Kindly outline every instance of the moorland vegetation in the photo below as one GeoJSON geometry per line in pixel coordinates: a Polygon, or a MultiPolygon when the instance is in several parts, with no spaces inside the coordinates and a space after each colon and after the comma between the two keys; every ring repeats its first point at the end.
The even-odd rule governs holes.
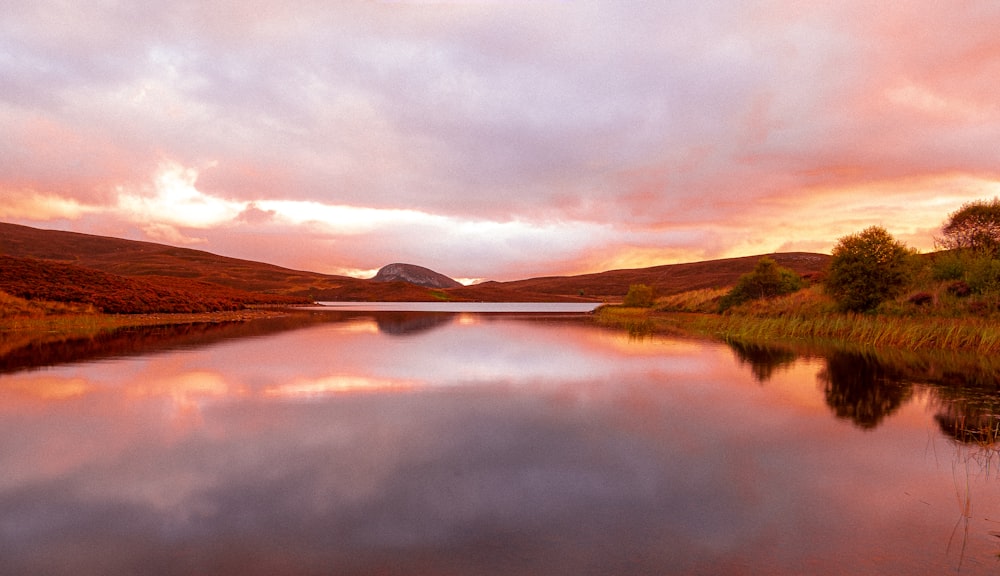
{"type": "MultiPolygon", "coordinates": [[[[935,252],[923,255],[909,248],[878,225],[838,239],[825,274],[807,279],[765,257],[760,259],[753,271],[740,277],[734,286],[694,290],[657,297],[646,307],[606,306],[597,311],[600,322],[625,327],[633,332],[670,331],[692,332],[735,341],[819,341],[848,343],[859,347],[962,350],[983,354],[1000,353],[1000,199],[970,201],[946,218],[935,252]]],[[[644,287],[636,285],[631,290],[642,291],[644,287]]]]}

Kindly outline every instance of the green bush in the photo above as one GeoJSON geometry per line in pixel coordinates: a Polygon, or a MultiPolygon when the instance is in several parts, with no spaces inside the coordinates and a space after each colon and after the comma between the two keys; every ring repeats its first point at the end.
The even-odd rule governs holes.
{"type": "Polygon", "coordinates": [[[1000,293],[1000,260],[984,254],[977,257],[971,258],[964,279],[973,293],[982,294],[996,294],[1000,293]]]}
{"type": "Polygon", "coordinates": [[[833,250],[829,273],[826,280],[826,290],[843,310],[856,312],[873,310],[884,301],[898,295],[907,284],[911,267],[908,262],[912,253],[903,243],[896,241],[883,227],[873,226],[858,233],[841,238],[833,250]]]}
{"type": "Polygon", "coordinates": [[[951,280],[960,280],[964,278],[966,267],[962,253],[958,251],[946,251],[934,255],[931,265],[933,279],[942,281],[951,280]]]}
{"type": "Polygon", "coordinates": [[[795,292],[803,288],[805,284],[801,277],[792,270],[779,266],[772,258],[765,256],[759,260],[753,272],[741,276],[734,287],[720,301],[720,311],[724,311],[732,307],[749,301],[778,296],[795,292]]]}
{"type": "Polygon", "coordinates": [[[932,266],[934,279],[945,281],[962,281],[973,294],[1000,294],[1000,260],[991,253],[983,251],[961,250],[953,250],[935,255],[932,266]]]}
{"type": "Polygon", "coordinates": [[[654,295],[652,287],[644,284],[630,285],[628,292],[624,298],[623,305],[627,307],[651,307],[654,302],[654,295]]]}

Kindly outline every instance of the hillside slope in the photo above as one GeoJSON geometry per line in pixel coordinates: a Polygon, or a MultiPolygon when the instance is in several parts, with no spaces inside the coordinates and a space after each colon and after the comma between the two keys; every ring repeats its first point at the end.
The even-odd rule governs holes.
{"type": "MultiPolygon", "coordinates": [[[[612,299],[622,297],[634,283],[651,285],[659,296],[706,288],[716,288],[734,285],[741,275],[751,272],[762,255],[753,256],[658,266],[648,268],[615,270],[583,275],[543,277],[507,282],[488,282],[471,287],[467,294],[474,298],[475,290],[481,290],[485,293],[494,289],[516,292],[528,292],[553,296],[581,296],[612,299]]],[[[829,262],[830,256],[816,253],[793,252],[768,254],[779,264],[807,277],[818,275],[824,271],[829,262]]]]}
{"type": "Polygon", "coordinates": [[[311,286],[320,287],[339,287],[341,283],[358,281],[353,278],[293,270],[274,265],[216,255],[208,252],[147,242],[53,230],[45,230],[0,222],[0,253],[15,257],[53,260],[123,276],[168,276],[207,282],[249,291],[285,294],[311,286]]]}
{"type": "Polygon", "coordinates": [[[70,264],[59,262],[0,255],[0,291],[25,300],[89,304],[100,312],[122,314],[149,313],[178,313],[209,312],[240,309],[252,304],[294,304],[302,301],[289,297],[258,294],[196,281],[184,281],[179,288],[171,278],[151,279],[130,278],[70,264]]]}
{"type": "MultiPolygon", "coordinates": [[[[649,284],[661,296],[695,289],[731,286],[741,275],[751,271],[761,256],[755,256],[603,272],[572,276],[556,276],[446,288],[430,288],[394,278],[384,282],[289,269],[274,265],[222,256],[202,251],[159,244],[0,223],[0,254],[13,258],[33,261],[34,280],[40,287],[46,277],[83,279],[82,270],[91,270],[118,277],[116,281],[95,277],[87,281],[97,285],[120,286],[122,299],[128,294],[162,291],[164,298],[175,300],[182,297],[168,292],[173,291],[208,300],[254,303],[287,301],[279,296],[288,296],[311,301],[525,301],[596,301],[621,299],[632,284],[649,284]],[[47,275],[36,268],[45,266],[45,261],[55,266],[53,273],[47,275]],[[136,287],[121,279],[140,281],[143,285],[136,287]]],[[[822,273],[829,261],[829,255],[796,252],[769,255],[782,265],[806,276],[822,273]]],[[[12,263],[0,271],[14,294],[26,294],[12,263]]]]}

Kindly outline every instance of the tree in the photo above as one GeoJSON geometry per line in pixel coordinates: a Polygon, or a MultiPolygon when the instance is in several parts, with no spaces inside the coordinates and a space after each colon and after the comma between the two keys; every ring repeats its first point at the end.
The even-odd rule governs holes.
{"type": "Polygon", "coordinates": [[[979,200],[963,204],[961,208],[951,214],[942,229],[943,238],[937,239],[939,246],[946,249],[970,250],[995,255],[1000,254],[1000,198],[995,197],[992,201],[979,200]]]}
{"type": "Polygon", "coordinates": [[[858,233],[840,238],[832,253],[829,272],[826,282],[826,290],[843,309],[850,311],[865,311],[872,310],[884,301],[895,296],[903,289],[908,279],[908,261],[911,251],[880,226],[872,226],[858,233]]]}
{"type": "Polygon", "coordinates": [[[644,284],[630,285],[628,292],[624,298],[623,305],[627,307],[651,307],[654,302],[653,288],[644,284]]]}
{"type": "Polygon", "coordinates": [[[720,310],[724,311],[731,307],[753,300],[773,297],[794,292],[802,288],[804,283],[800,276],[792,270],[778,265],[776,261],[765,255],[757,263],[753,272],[743,275],[738,279],[737,284],[720,300],[720,310]]]}

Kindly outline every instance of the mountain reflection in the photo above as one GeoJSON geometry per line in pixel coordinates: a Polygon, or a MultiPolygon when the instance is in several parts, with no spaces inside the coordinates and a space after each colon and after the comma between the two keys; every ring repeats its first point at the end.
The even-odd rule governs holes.
{"type": "Polygon", "coordinates": [[[455,313],[432,313],[410,312],[398,312],[394,313],[384,313],[377,316],[376,321],[379,331],[385,334],[399,336],[420,333],[444,326],[453,321],[459,315],[455,313]]]}
{"type": "Polygon", "coordinates": [[[227,340],[258,337],[307,326],[326,320],[321,316],[302,313],[296,313],[279,317],[257,319],[250,321],[212,322],[129,327],[99,331],[92,334],[71,335],[42,333],[20,334],[16,332],[0,333],[0,374],[70,363],[118,358],[169,350],[200,347],[227,340]]]}

